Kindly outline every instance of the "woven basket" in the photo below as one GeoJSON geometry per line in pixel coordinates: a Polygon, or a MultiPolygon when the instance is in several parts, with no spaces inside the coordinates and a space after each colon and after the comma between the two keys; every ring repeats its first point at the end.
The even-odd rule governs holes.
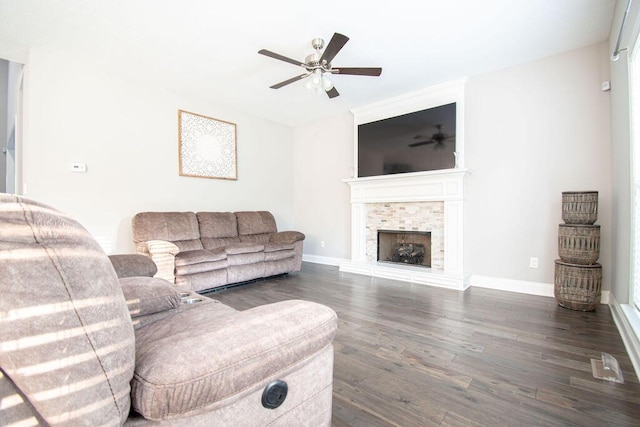
{"type": "Polygon", "coordinates": [[[573,310],[582,311],[594,311],[600,302],[601,295],[602,269],[600,264],[596,264],[589,266],[565,263],[560,260],[555,260],[555,278],[554,295],[560,306],[573,310]]]}
{"type": "Polygon", "coordinates": [[[596,263],[599,257],[600,247],[600,225],[559,224],[558,237],[558,250],[561,260],[566,263],[585,265],[592,265],[596,263]]]}
{"type": "Polygon", "coordinates": [[[596,222],[598,214],[598,191],[588,191],[584,192],[562,192],[562,218],[565,223],[570,224],[577,224],[590,225],[596,222]]]}

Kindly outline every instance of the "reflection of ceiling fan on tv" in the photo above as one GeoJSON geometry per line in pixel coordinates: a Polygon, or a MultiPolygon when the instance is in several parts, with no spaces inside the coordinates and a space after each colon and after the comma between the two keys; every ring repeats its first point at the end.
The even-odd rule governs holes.
{"type": "Polygon", "coordinates": [[[307,71],[300,75],[270,86],[274,90],[303,79],[308,78],[306,85],[309,89],[322,90],[326,92],[329,98],[333,98],[339,96],[339,94],[326,74],[335,74],[369,76],[378,76],[382,73],[382,68],[359,68],[333,67],[331,62],[334,58],[350,38],[335,32],[326,48],[322,54],[320,52],[324,46],[324,40],[320,38],[312,39],[312,46],[315,50],[315,52],[307,56],[304,62],[295,60],[270,51],[265,49],[261,50],[257,53],[267,56],[302,67],[307,71]]]}
{"type": "MultiPolygon", "coordinates": [[[[439,149],[444,148],[446,142],[451,141],[455,141],[455,135],[449,135],[442,132],[442,124],[435,125],[438,131],[431,136],[431,139],[427,140],[420,141],[409,144],[409,147],[416,147],[435,143],[434,149],[439,149]]],[[[420,135],[416,135],[413,139],[422,139],[426,137],[420,135]]]]}

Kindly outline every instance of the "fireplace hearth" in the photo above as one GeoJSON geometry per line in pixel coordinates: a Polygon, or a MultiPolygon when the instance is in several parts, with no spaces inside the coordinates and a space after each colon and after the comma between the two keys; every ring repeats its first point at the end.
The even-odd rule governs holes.
{"type": "Polygon", "coordinates": [[[428,267],[431,267],[431,232],[392,230],[378,230],[377,237],[377,243],[378,251],[377,259],[381,262],[388,262],[405,264],[428,267]]]}

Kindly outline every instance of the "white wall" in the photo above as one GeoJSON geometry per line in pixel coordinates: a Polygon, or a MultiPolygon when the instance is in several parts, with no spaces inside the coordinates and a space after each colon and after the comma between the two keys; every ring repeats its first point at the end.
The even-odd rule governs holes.
{"type": "Polygon", "coordinates": [[[341,180],[353,177],[353,115],[349,112],[338,116],[294,129],[294,184],[295,222],[297,227],[306,234],[304,249],[305,255],[315,257],[326,257],[342,259],[350,258],[350,199],[349,186],[341,180]],[[323,240],[326,247],[320,247],[323,240]]]}
{"type": "Polygon", "coordinates": [[[130,221],[135,212],[161,210],[189,211],[208,210],[269,210],[274,213],[280,229],[289,229],[294,227],[293,203],[292,132],[290,128],[244,114],[206,100],[185,96],[93,68],[79,59],[34,49],[30,54],[25,77],[24,180],[28,196],[43,201],[71,214],[95,235],[110,240],[114,252],[133,252],[130,221]],[[178,175],[177,109],[186,110],[237,124],[237,145],[238,181],[182,177],[178,175]],[[74,162],[87,164],[88,173],[72,173],[69,166],[74,162]]]}
{"type": "Polygon", "coordinates": [[[609,92],[601,91],[601,82],[608,80],[607,45],[603,43],[554,56],[535,62],[469,79],[466,87],[465,146],[466,166],[471,170],[467,180],[465,208],[467,252],[465,269],[471,274],[544,283],[554,283],[554,260],[558,258],[557,242],[558,224],[562,223],[561,212],[561,191],[595,190],[599,192],[599,212],[597,224],[601,224],[601,241],[600,262],[603,266],[603,289],[610,289],[612,265],[611,157],[610,148],[609,92]],[[529,257],[539,258],[539,269],[529,269],[529,257]]]}
{"type": "MultiPolygon", "coordinates": [[[[605,43],[573,51],[516,67],[467,79],[465,102],[465,150],[466,166],[470,170],[465,191],[465,272],[469,274],[547,284],[553,283],[554,261],[557,257],[557,232],[561,217],[561,191],[596,190],[600,192],[599,221],[602,228],[600,261],[603,265],[603,289],[610,289],[612,262],[611,162],[609,112],[609,92],[601,92],[601,82],[608,79],[607,53],[605,43]],[[538,257],[540,268],[529,269],[529,257],[538,257]]],[[[302,225],[313,243],[305,246],[305,253],[350,259],[349,197],[347,185],[340,181],[352,175],[353,143],[352,118],[347,115],[295,129],[296,223],[302,225]],[[322,250],[317,244],[320,239],[328,240],[331,235],[331,245],[322,250]]]]}

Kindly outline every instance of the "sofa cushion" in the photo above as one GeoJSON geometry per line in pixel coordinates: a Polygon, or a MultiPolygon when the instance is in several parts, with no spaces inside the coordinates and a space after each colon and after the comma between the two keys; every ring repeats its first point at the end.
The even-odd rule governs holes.
{"type": "Polygon", "coordinates": [[[277,232],[276,223],[272,213],[265,211],[244,211],[242,212],[235,212],[238,224],[238,229],[239,235],[244,235],[259,234],[277,232]]]}
{"type": "Polygon", "coordinates": [[[261,252],[264,250],[264,246],[262,244],[246,243],[238,243],[224,247],[224,251],[229,255],[233,255],[249,253],[261,252]]]}
{"type": "Polygon", "coordinates": [[[49,425],[122,425],[128,417],[130,404],[129,393],[135,359],[134,332],[123,294],[111,263],[98,244],[84,228],[71,218],[44,205],[16,196],[0,195],[0,292],[3,296],[0,301],[0,369],[31,401],[34,407],[49,425]]]}
{"type": "Polygon", "coordinates": [[[263,255],[265,255],[264,261],[274,261],[281,260],[289,258],[293,258],[295,255],[295,251],[293,250],[283,250],[281,251],[267,252],[263,255]]]}
{"type": "Polygon", "coordinates": [[[178,276],[191,275],[197,273],[207,272],[224,269],[229,265],[227,258],[216,261],[206,262],[176,266],[175,271],[176,280],[178,276]]]}
{"type": "Polygon", "coordinates": [[[173,243],[178,247],[179,251],[189,251],[200,250],[204,249],[204,248],[200,239],[194,239],[192,240],[186,240],[174,241],[173,243]]]}
{"type": "Polygon", "coordinates": [[[196,215],[199,225],[200,235],[201,238],[225,238],[238,236],[238,232],[236,216],[231,212],[198,212],[196,215]]]}
{"type": "Polygon", "coordinates": [[[215,238],[207,238],[205,237],[201,238],[202,244],[205,249],[214,249],[235,244],[240,243],[240,239],[236,236],[237,237],[215,238]]]}
{"type": "Polygon", "coordinates": [[[200,238],[198,223],[195,213],[191,212],[142,212],[135,215],[132,220],[133,235],[134,243],[152,240],[164,240],[173,242],[178,241],[188,241],[200,238]]]}
{"type": "Polygon", "coordinates": [[[295,243],[285,243],[271,242],[264,244],[265,261],[273,261],[285,259],[290,258],[295,256],[295,243]]]}
{"type": "Polygon", "coordinates": [[[258,243],[263,244],[269,242],[271,234],[269,233],[263,233],[261,234],[257,234],[243,235],[239,236],[241,242],[254,243],[258,243]]]}
{"type": "Polygon", "coordinates": [[[295,249],[295,245],[296,244],[292,243],[268,242],[270,243],[264,243],[264,252],[272,252],[288,250],[293,250],[295,249]]]}
{"type": "Polygon", "coordinates": [[[276,373],[312,356],[330,344],[337,328],[337,318],[335,312],[328,307],[306,301],[292,300],[261,306],[242,312],[220,312],[216,310],[208,310],[208,306],[178,314],[154,323],[152,328],[142,327],[136,335],[136,367],[132,385],[132,406],[147,419],[162,420],[174,418],[204,410],[220,400],[245,393],[254,385],[265,381],[276,373]],[[193,329],[191,324],[204,324],[207,328],[193,329]]]}
{"type": "Polygon", "coordinates": [[[177,309],[180,305],[181,299],[179,291],[166,280],[149,277],[131,277],[120,279],[120,283],[131,317],[134,318],[147,315],[169,310],[177,309]]]}
{"type": "Polygon", "coordinates": [[[209,250],[202,249],[198,250],[194,250],[182,252],[178,253],[175,258],[175,266],[182,266],[195,264],[208,262],[212,262],[221,260],[226,259],[227,255],[224,250],[209,250]]]}

